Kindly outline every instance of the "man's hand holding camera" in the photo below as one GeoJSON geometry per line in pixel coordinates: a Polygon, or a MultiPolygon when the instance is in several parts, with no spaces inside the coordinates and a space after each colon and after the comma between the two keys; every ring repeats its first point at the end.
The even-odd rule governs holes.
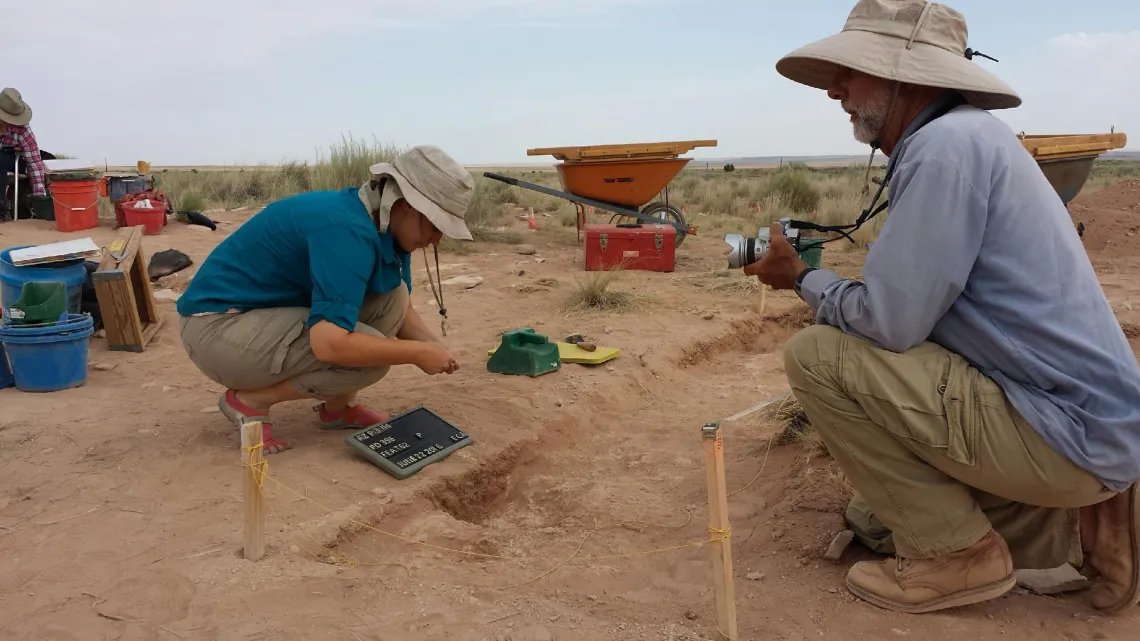
{"type": "Polygon", "coordinates": [[[770,228],[770,245],[761,260],[744,266],[744,274],[757,276],[759,281],[770,286],[776,290],[787,290],[794,289],[798,277],[803,270],[810,266],[800,258],[797,252],[784,236],[782,226],[778,222],[772,224],[770,228]]]}

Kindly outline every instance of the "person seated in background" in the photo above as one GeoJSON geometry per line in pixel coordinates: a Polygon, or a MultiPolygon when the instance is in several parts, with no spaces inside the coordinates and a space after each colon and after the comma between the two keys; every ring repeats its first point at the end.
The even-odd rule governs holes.
{"type": "Polygon", "coordinates": [[[841,33],[797,49],[777,62],[776,70],[791,80],[825,91],[849,114],[856,139],[888,154],[889,215],[866,259],[861,282],[807,266],[774,224],[769,252],[745,270],[776,289],[794,289],[815,313],[816,324],[796,334],[786,345],[784,361],[790,385],[811,424],[856,490],[846,519],[860,541],[895,558],[854,564],[845,580],[851,593],[880,607],[909,613],[933,611],[997,598],[1015,586],[1014,568],[1049,569],[1070,563],[1094,577],[1090,603],[1107,614],[1120,612],[1140,601],[1140,369],[1062,201],[1010,128],[987,110],[1017,107],[1022,101],[1010,87],[972,62],[963,15],[944,5],[917,0],[859,0],[841,33]]]}
{"type": "Polygon", "coordinates": [[[414,147],[391,162],[372,166],[372,178],[358,188],[306,193],[276,201],[249,219],[210,253],[177,303],[182,343],[189,357],[205,376],[227,388],[219,400],[221,412],[238,426],[251,421],[262,421],[263,452],[272,455],[292,446],[274,434],[269,418],[270,409],[281,402],[310,398],[324,401],[314,408],[324,429],[355,429],[381,423],[389,417],[356,402],[357,392],[381,380],[393,366],[411,364],[430,375],[455,373],[460,365],[411,304],[411,251],[437,245],[444,235],[461,240],[472,240],[464,218],[474,192],[474,179],[464,168],[434,145],[414,147]]]}
{"type": "MultiPolygon", "coordinates": [[[[0,219],[7,218],[6,178],[9,173],[26,175],[31,188],[31,196],[46,196],[46,171],[37,141],[29,124],[32,118],[32,110],[23,100],[20,92],[13,88],[4,88],[0,93],[0,219]],[[17,159],[21,160],[17,172],[17,159]]],[[[13,211],[20,203],[12,203],[13,211]]]]}

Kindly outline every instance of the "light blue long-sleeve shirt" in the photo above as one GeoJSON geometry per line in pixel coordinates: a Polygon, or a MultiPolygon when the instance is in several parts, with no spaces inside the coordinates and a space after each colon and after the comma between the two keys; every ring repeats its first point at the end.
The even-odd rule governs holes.
{"type": "Polygon", "coordinates": [[[808,273],[801,286],[803,299],[815,310],[817,323],[831,325],[899,353],[928,340],[959,354],[1002,387],[1012,404],[1051,446],[1113,490],[1121,491],[1140,478],[1140,369],[1063,204],[1037,164],[1007,126],[988,112],[962,105],[917,131],[893,152],[896,169],[890,181],[887,220],[866,258],[862,282],[843,279],[826,269],[808,273]]]}

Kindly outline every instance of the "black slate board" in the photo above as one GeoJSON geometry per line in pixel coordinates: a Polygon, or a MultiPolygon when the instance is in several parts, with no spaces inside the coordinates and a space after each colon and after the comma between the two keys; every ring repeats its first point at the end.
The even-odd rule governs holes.
{"type": "Polygon", "coordinates": [[[346,442],[362,456],[394,477],[400,479],[408,478],[424,467],[445,458],[457,450],[474,442],[470,436],[430,410],[421,405],[402,414],[390,418],[388,422],[354,432],[346,437],[346,442]]]}

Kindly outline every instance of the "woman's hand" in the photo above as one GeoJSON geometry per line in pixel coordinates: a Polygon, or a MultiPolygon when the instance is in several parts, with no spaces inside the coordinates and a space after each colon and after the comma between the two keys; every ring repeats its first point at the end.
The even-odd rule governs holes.
{"type": "Polygon", "coordinates": [[[434,342],[420,342],[420,352],[414,364],[427,374],[432,375],[443,373],[451,374],[458,370],[459,366],[446,347],[440,343],[434,342]]]}

